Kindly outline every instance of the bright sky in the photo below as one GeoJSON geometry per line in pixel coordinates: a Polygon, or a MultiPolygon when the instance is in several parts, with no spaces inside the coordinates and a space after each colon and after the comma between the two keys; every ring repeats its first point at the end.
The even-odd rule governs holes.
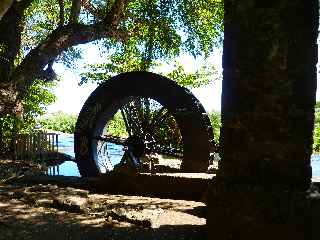
{"type": "MultiPolygon", "coordinates": [[[[61,64],[55,64],[54,67],[57,73],[62,79],[54,89],[54,92],[57,97],[57,101],[53,104],[49,106],[47,112],[52,113],[60,111],[77,114],[79,113],[83,104],[90,94],[98,85],[90,83],[81,86],[77,86],[80,79],[79,73],[80,73],[79,69],[83,68],[85,64],[100,63],[104,60],[100,55],[100,51],[96,45],[89,45],[83,48],[84,53],[83,58],[78,69],[68,69],[61,64]]],[[[215,81],[207,86],[192,90],[195,96],[200,100],[207,111],[209,112],[213,110],[220,111],[221,99],[221,81],[215,81]]],[[[200,61],[196,61],[190,56],[184,56],[179,59],[180,63],[188,68],[186,69],[192,69],[196,68],[200,61]]],[[[215,66],[218,71],[222,71],[221,61],[222,55],[220,50],[216,50],[213,55],[215,56],[209,59],[215,66]]]]}

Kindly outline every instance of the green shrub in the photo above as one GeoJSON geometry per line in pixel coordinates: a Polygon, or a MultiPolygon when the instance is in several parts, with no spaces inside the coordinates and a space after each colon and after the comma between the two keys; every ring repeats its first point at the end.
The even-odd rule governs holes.
{"type": "Polygon", "coordinates": [[[51,104],[55,101],[56,97],[51,91],[52,87],[54,87],[56,83],[55,81],[50,83],[40,80],[36,80],[34,84],[28,88],[25,96],[22,102],[23,110],[22,115],[17,116],[8,114],[0,116],[0,154],[7,154],[12,153],[13,147],[13,141],[17,134],[21,134],[28,133],[32,132],[36,124],[36,118],[44,114],[47,106],[51,104]]]}
{"type": "Polygon", "coordinates": [[[313,135],[313,151],[315,152],[319,152],[320,150],[320,124],[315,124],[313,135]]]}
{"type": "Polygon", "coordinates": [[[214,139],[216,144],[219,144],[220,131],[221,123],[221,113],[216,111],[212,111],[214,112],[209,113],[209,116],[211,123],[214,135],[214,139]]]}
{"type": "Polygon", "coordinates": [[[315,152],[319,152],[320,150],[320,112],[319,103],[318,101],[315,110],[315,121],[313,135],[313,151],[315,152]]]}
{"type": "Polygon", "coordinates": [[[107,134],[110,135],[118,137],[128,137],[128,132],[127,134],[125,123],[122,117],[120,112],[117,112],[114,116],[113,118],[108,124],[107,134]]]}
{"type": "Polygon", "coordinates": [[[76,121],[77,121],[77,116],[73,114],[69,114],[62,112],[58,112],[49,116],[38,119],[38,124],[42,127],[40,128],[51,130],[58,131],[66,133],[74,133],[76,121]]]}

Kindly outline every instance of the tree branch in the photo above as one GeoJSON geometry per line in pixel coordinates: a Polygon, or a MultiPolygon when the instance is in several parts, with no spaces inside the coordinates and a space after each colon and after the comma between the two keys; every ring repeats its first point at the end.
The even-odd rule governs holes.
{"type": "Polygon", "coordinates": [[[66,25],[59,28],[54,31],[47,40],[34,49],[29,52],[22,62],[16,69],[11,78],[15,83],[20,92],[23,94],[26,87],[30,86],[35,78],[43,74],[43,70],[49,62],[54,60],[59,55],[70,47],[75,45],[87,43],[96,40],[107,37],[113,38],[126,37],[123,32],[119,32],[115,29],[105,26],[105,23],[99,23],[90,25],[78,24],[66,25]]]}
{"type": "Polygon", "coordinates": [[[11,6],[14,0],[2,0],[0,3],[0,21],[1,19],[5,14],[7,11],[11,6]]]}
{"type": "Polygon", "coordinates": [[[114,27],[118,26],[121,20],[123,19],[124,15],[124,11],[130,1],[131,0],[115,0],[114,4],[111,8],[109,12],[104,21],[108,23],[113,27],[114,27]]]}
{"type": "Polygon", "coordinates": [[[59,25],[60,27],[64,25],[65,21],[64,14],[64,0],[58,0],[59,4],[59,25]]]}
{"type": "Polygon", "coordinates": [[[71,11],[69,18],[69,23],[74,24],[72,23],[77,23],[78,21],[79,16],[81,7],[81,0],[72,0],[72,4],[71,11]]]}
{"type": "Polygon", "coordinates": [[[89,25],[75,23],[62,26],[53,31],[44,42],[37,46],[35,49],[31,50],[18,67],[17,67],[12,75],[11,80],[15,82],[17,88],[20,93],[20,100],[24,95],[26,90],[33,82],[35,78],[43,74],[44,69],[50,61],[52,61],[64,51],[71,47],[79,44],[83,44],[103,38],[112,38],[120,41],[124,41],[130,37],[130,33],[119,28],[119,24],[123,18],[125,9],[130,0],[116,0],[113,6],[104,21],[89,25]]]}
{"type": "Polygon", "coordinates": [[[48,64],[47,68],[39,72],[39,74],[34,78],[44,80],[46,82],[50,82],[56,79],[57,79],[57,75],[53,69],[53,66],[54,60],[50,60],[48,64]]]}
{"type": "Polygon", "coordinates": [[[91,0],[82,0],[81,2],[81,6],[89,13],[93,15],[96,19],[103,20],[104,17],[102,13],[91,4],[91,0]]]}

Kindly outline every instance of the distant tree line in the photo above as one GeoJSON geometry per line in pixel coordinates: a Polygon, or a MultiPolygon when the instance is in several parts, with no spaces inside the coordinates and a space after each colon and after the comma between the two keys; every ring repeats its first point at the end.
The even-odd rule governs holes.
{"type": "Polygon", "coordinates": [[[70,114],[62,112],[58,112],[47,116],[44,116],[38,119],[38,125],[40,125],[42,129],[57,131],[67,133],[74,133],[76,121],[77,121],[77,116],[74,114],[70,114]]]}

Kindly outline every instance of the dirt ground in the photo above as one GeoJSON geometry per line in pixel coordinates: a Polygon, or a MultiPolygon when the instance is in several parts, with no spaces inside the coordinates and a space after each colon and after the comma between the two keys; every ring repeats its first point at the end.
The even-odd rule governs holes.
{"type": "Polygon", "coordinates": [[[61,240],[66,239],[172,239],[204,239],[206,235],[206,205],[200,202],[155,198],[148,197],[91,193],[86,190],[69,187],[61,187],[51,184],[39,184],[27,185],[20,182],[16,185],[14,181],[22,176],[40,174],[43,170],[40,165],[23,162],[16,162],[9,160],[0,160],[0,239],[57,239],[61,240]]]}

